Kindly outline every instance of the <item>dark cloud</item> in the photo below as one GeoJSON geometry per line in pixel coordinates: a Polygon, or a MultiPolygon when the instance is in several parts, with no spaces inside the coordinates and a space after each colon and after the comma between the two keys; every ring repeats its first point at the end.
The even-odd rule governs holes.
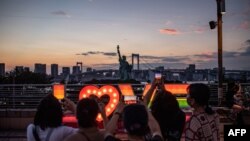
{"type": "Polygon", "coordinates": [[[191,60],[187,57],[165,57],[161,60],[164,62],[174,63],[178,63],[179,61],[179,63],[182,62],[189,60],[191,60]]]}
{"type": "Polygon", "coordinates": [[[203,53],[201,54],[196,54],[192,56],[195,57],[202,59],[212,59],[216,57],[215,55],[217,54],[213,53],[207,54],[203,53]]]}
{"type": "Polygon", "coordinates": [[[223,57],[227,58],[236,57],[239,55],[239,52],[233,52],[227,51],[223,51],[223,57]]]}
{"type": "Polygon", "coordinates": [[[107,52],[93,51],[89,51],[89,52],[78,54],[75,55],[85,55],[83,56],[92,55],[101,54],[107,56],[115,56],[118,54],[114,52],[107,52]]]}
{"type": "Polygon", "coordinates": [[[82,53],[81,55],[87,56],[89,54],[87,53],[82,53]]]}
{"type": "Polygon", "coordinates": [[[163,59],[164,57],[155,56],[143,55],[144,56],[140,56],[140,58],[147,59],[163,59]]]}
{"type": "Polygon", "coordinates": [[[152,60],[151,61],[151,62],[155,62],[155,60],[162,62],[170,62],[168,63],[173,62],[182,62],[188,60],[189,60],[189,58],[180,56],[165,57],[159,56],[154,56],[144,55],[139,57],[142,59],[152,60]]]}
{"type": "Polygon", "coordinates": [[[51,12],[52,15],[60,16],[64,16],[69,18],[71,16],[69,14],[64,11],[60,10],[56,11],[51,12]]]}
{"type": "Polygon", "coordinates": [[[117,53],[113,52],[105,52],[107,53],[103,53],[103,55],[110,56],[117,56],[117,53]]]}
{"type": "Polygon", "coordinates": [[[250,39],[246,41],[245,40],[246,47],[245,47],[243,52],[240,53],[240,56],[249,56],[250,58],[250,39]]]}
{"type": "Polygon", "coordinates": [[[100,54],[103,52],[95,51],[90,51],[86,53],[89,54],[93,54],[91,55],[100,54]]]}
{"type": "Polygon", "coordinates": [[[119,64],[117,63],[111,63],[109,64],[94,64],[91,66],[99,69],[118,69],[119,68],[119,64]]]}

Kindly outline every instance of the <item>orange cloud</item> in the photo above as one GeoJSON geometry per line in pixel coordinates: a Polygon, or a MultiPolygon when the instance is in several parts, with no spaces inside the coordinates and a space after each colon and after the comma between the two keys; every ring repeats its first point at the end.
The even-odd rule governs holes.
{"type": "Polygon", "coordinates": [[[200,33],[199,34],[203,33],[208,29],[206,29],[202,27],[199,27],[193,31],[196,33],[200,33]]]}
{"type": "Polygon", "coordinates": [[[241,23],[239,27],[239,28],[244,29],[249,29],[250,27],[250,22],[249,21],[245,21],[241,23]]]}
{"type": "Polygon", "coordinates": [[[160,29],[160,33],[165,34],[171,35],[175,35],[182,34],[180,32],[174,29],[160,29]]]}

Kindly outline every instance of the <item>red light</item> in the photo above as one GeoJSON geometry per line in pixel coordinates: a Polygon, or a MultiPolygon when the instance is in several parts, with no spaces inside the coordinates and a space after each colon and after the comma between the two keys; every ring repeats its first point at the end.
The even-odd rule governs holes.
{"type": "MultiPolygon", "coordinates": [[[[98,97],[99,98],[104,95],[108,95],[110,98],[109,102],[105,107],[106,115],[108,116],[116,109],[113,107],[116,107],[118,103],[119,99],[120,99],[118,90],[114,87],[110,85],[105,85],[100,88],[97,87],[92,85],[87,85],[89,86],[85,86],[80,92],[79,96],[79,100],[83,98],[86,98],[90,96],[90,95],[94,95],[98,97]]],[[[99,113],[96,120],[98,121],[102,121],[103,120],[99,113]]]]}
{"type": "Polygon", "coordinates": [[[133,96],[134,94],[132,87],[130,84],[122,84],[118,85],[121,92],[123,96],[133,96]]]}
{"type": "Polygon", "coordinates": [[[64,95],[65,91],[64,85],[60,84],[55,84],[53,87],[53,94],[56,98],[60,100],[63,99],[65,94],[64,95]]]}

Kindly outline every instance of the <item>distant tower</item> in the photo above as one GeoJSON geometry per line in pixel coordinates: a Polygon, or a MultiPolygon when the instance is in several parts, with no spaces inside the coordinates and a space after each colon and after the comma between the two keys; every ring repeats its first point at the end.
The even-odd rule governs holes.
{"type": "Polygon", "coordinates": [[[35,63],[35,68],[34,73],[37,73],[46,74],[46,64],[35,63]]]}
{"type": "Polygon", "coordinates": [[[0,63],[0,76],[5,76],[5,63],[0,63]]]}
{"type": "Polygon", "coordinates": [[[53,77],[57,77],[58,75],[58,64],[51,64],[51,76],[53,77]]]}
{"type": "Polygon", "coordinates": [[[71,75],[70,74],[70,67],[62,67],[62,72],[63,76],[71,75]]]}
{"type": "Polygon", "coordinates": [[[15,69],[16,73],[20,73],[24,72],[24,67],[22,66],[16,66],[15,69]]]}
{"type": "Polygon", "coordinates": [[[73,70],[72,74],[80,74],[81,73],[80,68],[80,66],[73,66],[73,70]]]}
{"type": "Polygon", "coordinates": [[[189,65],[188,69],[192,72],[195,72],[196,68],[195,64],[189,64],[189,65]]]}
{"type": "Polygon", "coordinates": [[[140,65],[139,60],[139,54],[132,54],[132,68],[134,71],[134,59],[136,56],[137,60],[137,70],[139,70],[139,63],[140,65]]]}
{"type": "Polygon", "coordinates": [[[196,67],[195,69],[195,64],[189,64],[189,68],[188,66],[185,71],[186,75],[186,80],[189,81],[193,81],[193,74],[195,73],[196,67]]]}
{"type": "Polygon", "coordinates": [[[82,66],[82,62],[77,62],[76,64],[77,66],[80,65],[80,73],[84,72],[83,71],[82,68],[83,70],[82,66]]]}
{"type": "Polygon", "coordinates": [[[24,67],[24,72],[30,72],[30,68],[28,67],[24,67]]]}

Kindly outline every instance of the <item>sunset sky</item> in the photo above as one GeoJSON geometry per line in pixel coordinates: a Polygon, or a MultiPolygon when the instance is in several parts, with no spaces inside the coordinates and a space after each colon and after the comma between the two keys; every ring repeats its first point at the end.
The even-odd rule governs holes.
{"type": "MultiPolygon", "coordinates": [[[[156,67],[161,65],[167,68],[185,68],[190,64],[196,64],[196,67],[201,69],[217,67],[217,28],[211,31],[208,23],[212,20],[217,21],[216,10],[216,0],[0,0],[0,63],[5,63],[6,67],[6,71],[12,70],[15,66],[28,66],[33,71],[34,67],[34,63],[42,63],[47,64],[47,71],[50,72],[50,64],[57,63],[61,67],[66,66],[70,67],[81,61],[85,67],[91,67],[95,69],[118,69],[118,60],[116,46],[120,45],[121,54],[126,55],[130,64],[131,62],[131,54],[136,53],[140,54],[140,58],[141,68],[147,69],[156,67]]],[[[223,17],[223,66],[229,69],[250,70],[250,0],[226,0],[226,13],[223,17]]]]}

